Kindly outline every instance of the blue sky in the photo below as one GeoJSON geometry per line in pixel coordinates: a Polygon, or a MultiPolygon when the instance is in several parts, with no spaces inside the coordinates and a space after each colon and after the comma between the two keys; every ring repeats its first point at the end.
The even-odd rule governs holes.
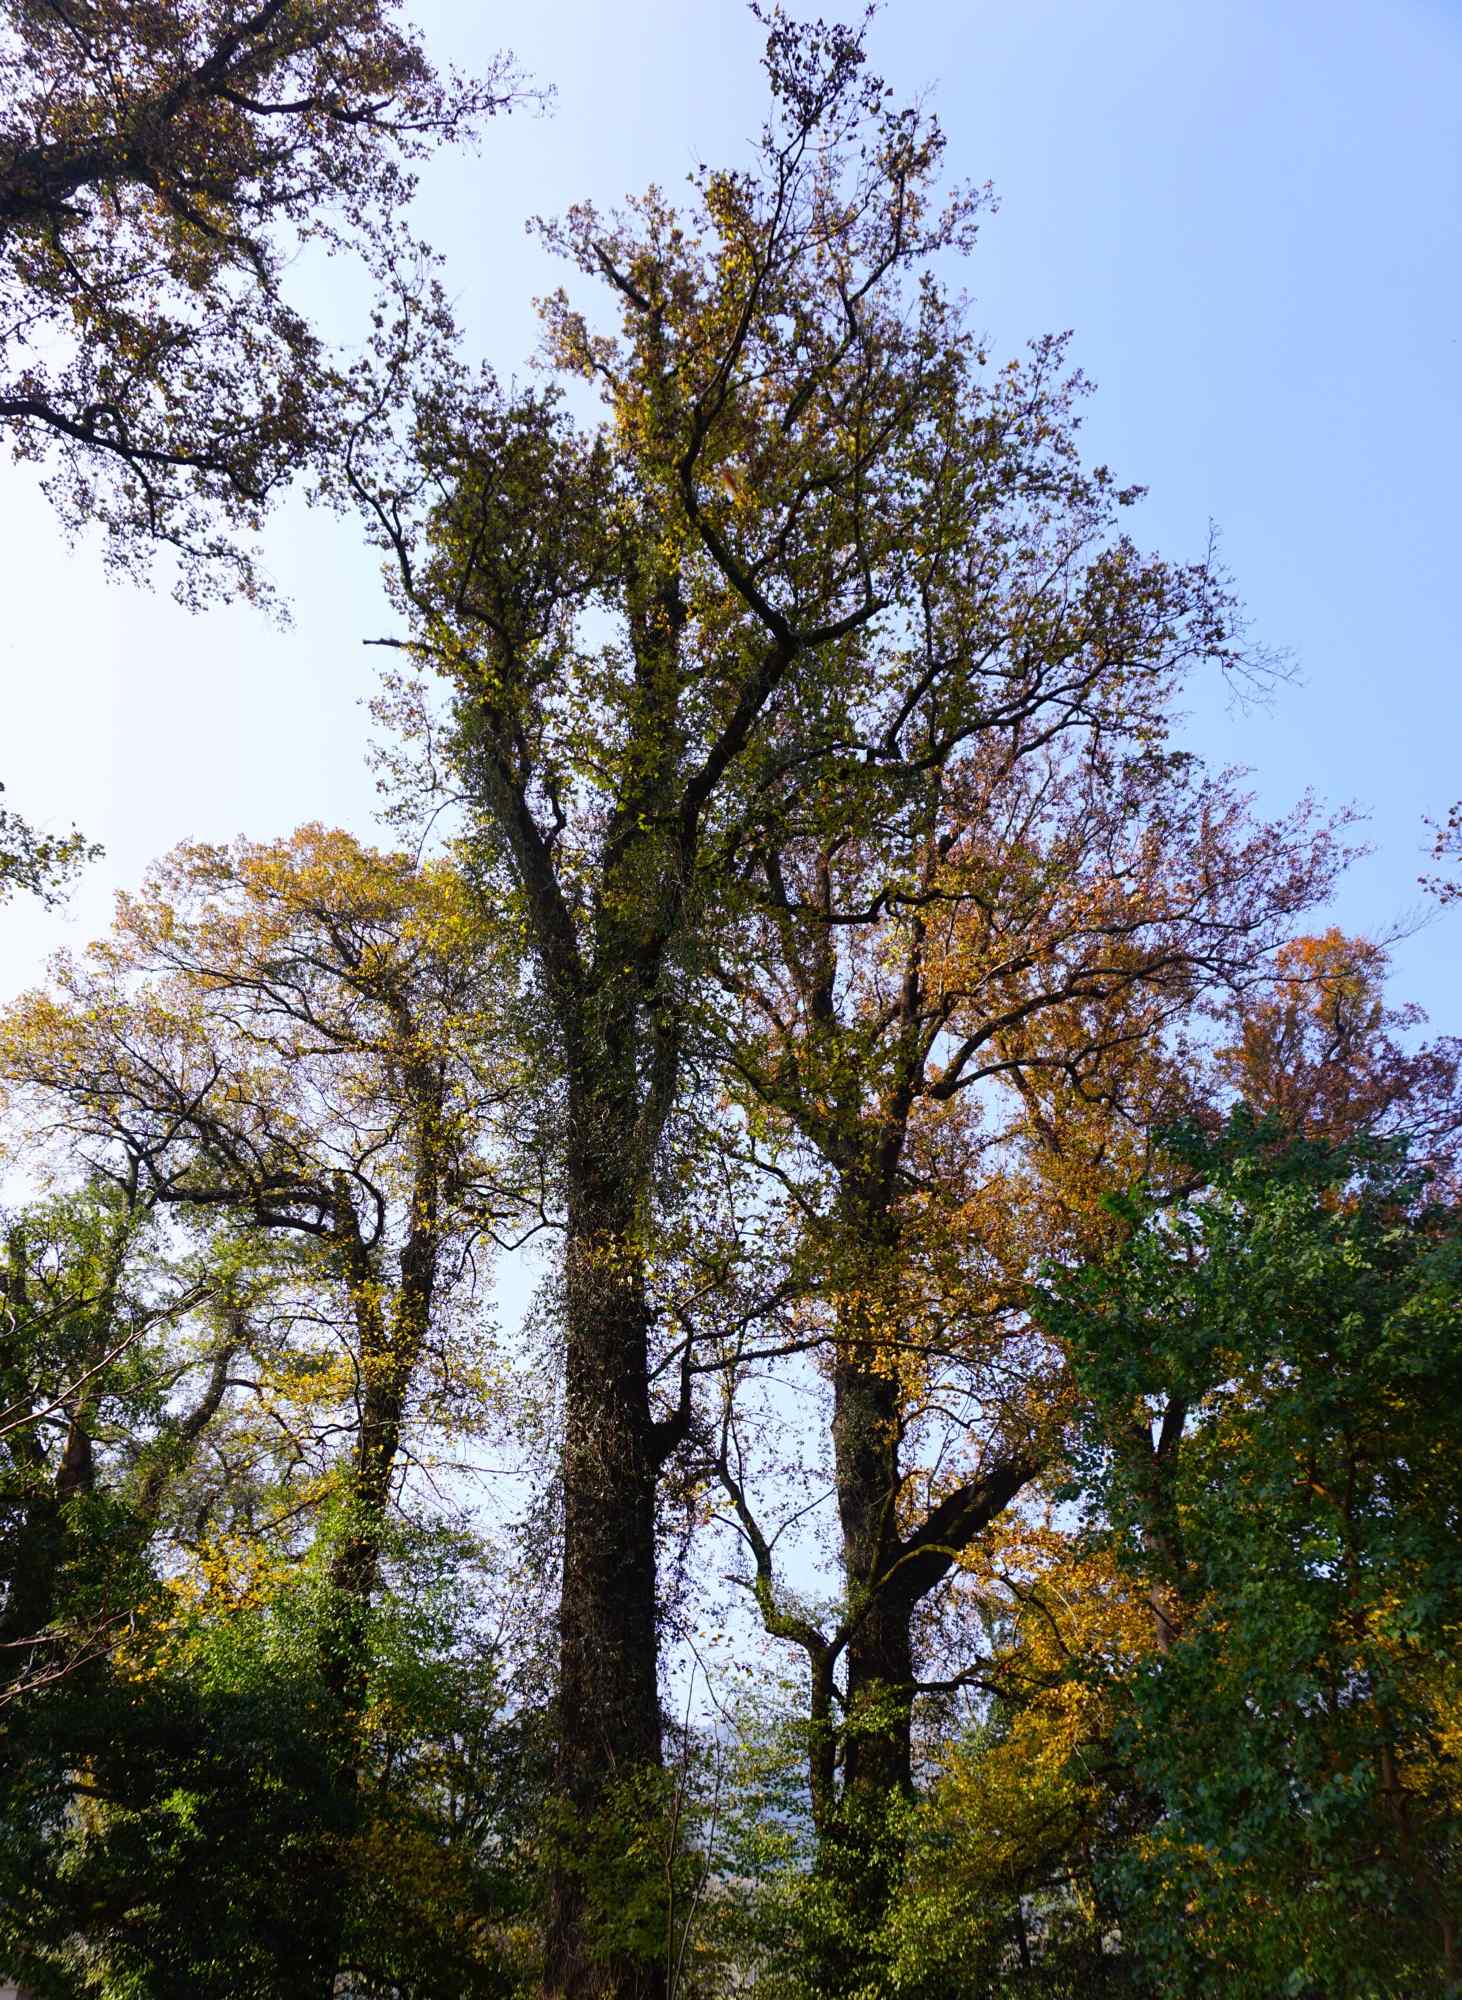
{"type": "MultiPolygon", "coordinates": [[[[948,134],[951,171],[995,186],[1002,202],[964,276],[980,327],[1006,351],[1045,329],[1073,328],[1075,358],[1100,387],[1086,418],[1090,454],[1150,488],[1138,532],[1171,556],[1200,554],[1212,519],[1261,641],[1290,649],[1302,677],[1265,711],[1231,712],[1219,689],[1196,692],[1187,736],[1212,762],[1250,765],[1262,807],[1279,811],[1304,789],[1367,809],[1375,853],[1352,872],[1334,912],[1350,928],[1381,931],[1419,909],[1427,816],[1461,793],[1456,491],[1462,450],[1462,7],[1431,0],[1370,4],[1170,0],[888,0],[871,33],[872,58],[901,94],[928,90],[948,134]]],[[[317,817],[372,833],[373,786],[363,758],[377,660],[359,642],[387,628],[375,567],[349,526],[289,505],[270,528],[269,559],[296,612],[284,631],[240,607],[189,617],[159,595],[105,583],[95,547],[67,550],[27,474],[5,467],[0,484],[8,572],[0,654],[7,689],[0,763],[9,805],[51,825],[77,820],[110,851],[59,918],[12,905],[0,991],[29,983],[56,942],[81,942],[105,923],[111,894],[180,837],[270,836],[317,817]]],[[[477,152],[439,161],[425,175],[418,222],[440,246],[471,341],[505,376],[524,367],[535,341],[532,297],[559,280],[523,222],[589,195],[604,204],[653,180],[672,192],[696,160],[735,161],[761,119],[760,33],[738,0],[545,0],[532,20],[443,0],[414,0],[413,9],[438,57],[471,67],[504,41],[557,97],[550,113],[495,123],[477,152]]],[[[1423,927],[1397,949],[1396,998],[1421,1000],[1439,1031],[1460,1031],[1457,916],[1423,927]]]]}

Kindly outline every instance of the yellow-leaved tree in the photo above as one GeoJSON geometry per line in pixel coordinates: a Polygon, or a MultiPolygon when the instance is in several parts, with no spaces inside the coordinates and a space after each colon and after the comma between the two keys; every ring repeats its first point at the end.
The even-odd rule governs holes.
{"type": "MultiPolygon", "coordinates": [[[[184,1627],[200,1604],[228,1611],[268,1594],[314,1539],[324,1594],[317,1638],[328,1709],[318,1717],[319,1750],[348,1830],[368,1701],[371,1618],[396,1511],[449,1442],[491,1420],[494,1371],[481,1281],[504,1229],[532,1228],[537,1210],[532,1117],[505,1039],[518,988],[507,931],[491,921],[451,864],[371,851],[346,834],[311,825],[284,842],[181,847],[153,872],[141,894],[120,896],[113,932],[81,957],[57,960],[49,986],[18,1001],[0,1023],[0,1071],[35,1132],[147,1206],[256,1244],[251,1325],[225,1344],[207,1414],[208,1467],[193,1473],[178,1613],[184,1627]]],[[[324,1962],[338,1966],[345,1947],[343,1898],[317,1943],[324,1962]]],[[[74,1429],[97,1404],[95,1377],[70,1402],[74,1429]]]]}

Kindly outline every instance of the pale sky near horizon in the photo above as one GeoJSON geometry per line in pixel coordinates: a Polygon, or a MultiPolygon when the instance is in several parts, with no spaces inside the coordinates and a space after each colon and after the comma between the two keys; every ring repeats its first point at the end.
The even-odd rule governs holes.
{"type": "MultiPolygon", "coordinates": [[[[1074,329],[1073,359],[1099,384],[1085,419],[1089,454],[1150,489],[1134,532],[1172,557],[1200,555],[1213,520],[1261,643],[1289,649],[1302,676],[1264,711],[1230,712],[1220,689],[1195,689],[1186,741],[1213,762],[1249,765],[1262,809],[1279,812],[1304,790],[1367,810],[1374,853],[1349,875],[1332,914],[1350,929],[1383,932],[1423,908],[1427,815],[1439,817],[1461,792],[1457,524],[1462,415],[1462,5],[1442,0],[1229,0],[1220,7],[1188,0],[887,0],[869,36],[873,62],[901,95],[928,90],[948,136],[951,173],[995,185],[1001,201],[963,278],[997,352],[1051,328],[1074,329]]],[[[94,545],[67,550],[29,475],[0,466],[6,616],[0,629],[5,803],[46,825],[78,823],[109,850],[59,916],[20,900],[4,913],[0,1000],[37,977],[56,943],[81,944],[106,924],[110,895],[180,838],[270,837],[317,818],[374,834],[366,709],[380,658],[359,643],[389,628],[375,568],[351,525],[286,507],[270,529],[267,553],[296,617],[283,631],[242,606],[189,617],[160,594],[106,583],[94,545]]],[[[426,173],[416,221],[441,250],[473,346],[507,376],[524,369],[535,341],[532,299],[561,278],[522,223],[587,196],[605,204],[654,180],[673,193],[697,160],[736,162],[762,117],[761,33],[739,0],[546,0],[532,17],[444,0],[411,0],[434,54],[469,69],[503,43],[557,96],[550,112],[496,121],[477,152],[441,159],[426,173]]],[[[1421,1001],[1438,1032],[1462,1032],[1457,977],[1462,915],[1422,926],[1396,949],[1395,999],[1421,1001]]]]}

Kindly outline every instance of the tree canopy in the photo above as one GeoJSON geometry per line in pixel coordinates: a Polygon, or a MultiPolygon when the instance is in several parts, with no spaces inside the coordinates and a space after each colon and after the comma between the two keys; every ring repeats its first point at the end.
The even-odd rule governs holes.
{"type": "Polygon", "coordinates": [[[324,337],[287,297],[284,267],[303,244],[351,247],[379,262],[398,231],[414,162],[438,141],[464,135],[508,101],[514,84],[507,67],[475,81],[439,77],[394,0],[258,0],[8,0],[0,15],[0,262],[5,333],[0,415],[16,455],[48,465],[50,494],[68,525],[101,525],[109,562],[136,569],[161,542],[177,553],[184,594],[257,582],[246,541],[275,491],[302,467],[319,465],[340,381],[324,337]]]}
{"type": "MultiPolygon", "coordinates": [[[[973,331],[957,280],[990,202],[949,180],[939,124],[868,71],[861,30],[762,10],[770,111],[749,163],[537,227],[565,268],[527,387],[467,357],[442,279],[406,233],[412,163],[512,98],[514,74],[445,81],[391,4],[17,2],[0,16],[0,239],[12,299],[3,417],[72,522],[98,520],[122,565],[171,545],[186,597],[254,589],[249,535],[296,470],[357,512],[386,572],[388,851],[316,822],[286,836],[184,841],[117,903],[113,929],[0,1012],[0,1142],[9,1173],[0,1279],[0,1962],[39,1996],[352,1995],[358,2000],[710,2000],[754,1987],[789,2000],[1110,1995],[1358,2000],[1458,1991],[1459,1048],[1388,997],[1384,944],[1322,926],[1348,847],[1347,814],[1262,817],[1234,773],[1208,771],[1178,730],[1185,688],[1270,673],[1211,545],[1182,560],[1139,545],[1133,487],[1082,454],[1084,383],[1060,337],[1005,358],[973,331]],[[286,296],[288,263],[309,248],[361,255],[381,302],[349,368],[286,296]]],[[[0,885],[50,895],[82,850],[0,816],[0,885]]]]}

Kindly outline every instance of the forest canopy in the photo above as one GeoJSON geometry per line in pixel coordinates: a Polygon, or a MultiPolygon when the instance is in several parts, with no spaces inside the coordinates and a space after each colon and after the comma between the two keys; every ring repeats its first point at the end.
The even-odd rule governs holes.
{"type": "MultiPolygon", "coordinates": [[[[990,197],[955,180],[937,119],[869,69],[863,27],[752,8],[765,35],[766,121],[745,163],[536,226],[560,269],[531,375],[475,357],[408,211],[414,165],[526,95],[508,58],[473,80],[443,76],[395,0],[5,0],[0,6],[0,252],[10,309],[0,417],[70,528],[99,527],[104,561],[136,572],[166,554],[189,602],[259,594],[254,538],[289,479],[339,511],[381,560],[387,845],[317,822],[220,843],[186,836],[116,903],[113,926],[0,1011],[0,1968],[33,1997],[712,2000],[714,1995],[1355,2000],[1461,1992],[1462,1843],[1462,1050],[1389,996],[1387,944],[1336,928],[1325,908],[1354,851],[1350,819],[1305,799],[1271,816],[1179,728],[1194,687],[1262,688],[1275,672],[1212,545],[1179,559],[1142,544],[1135,487],[1084,452],[1085,382],[1060,335],[1004,356],[973,329],[963,287],[990,197]],[[288,299],[290,264],[308,245],[357,262],[377,300],[348,355],[288,299]]],[[[58,896],[88,848],[0,813],[0,890],[58,896]]]]}

